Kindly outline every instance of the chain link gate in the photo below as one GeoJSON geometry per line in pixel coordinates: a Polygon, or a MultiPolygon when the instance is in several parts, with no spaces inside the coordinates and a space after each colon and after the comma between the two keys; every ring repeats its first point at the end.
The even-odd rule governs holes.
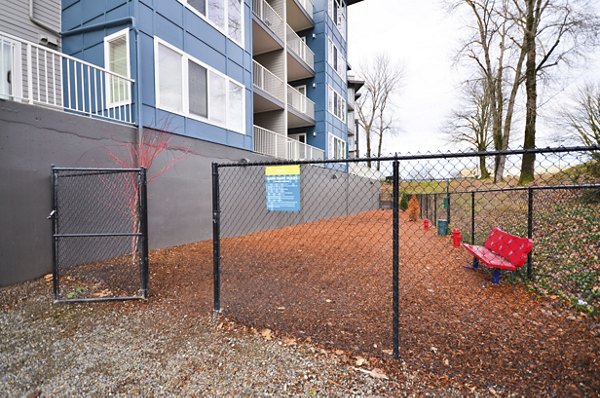
{"type": "Polygon", "coordinates": [[[146,173],[144,168],[125,169],[107,168],[65,168],[52,166],[53,209],[49,217],[53,223],[53,285],[55,302],[70,302],[138,299],[146,299],[148,292],[148,239],[146,173]]]}

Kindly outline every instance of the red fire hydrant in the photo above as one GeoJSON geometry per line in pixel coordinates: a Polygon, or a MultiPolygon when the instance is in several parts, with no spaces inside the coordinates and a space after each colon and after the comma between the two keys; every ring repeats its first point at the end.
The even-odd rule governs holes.
{"type": "Polygon", "coordinates": [[[425,220],[424,218],[423,223],[424,230],[428,230],[430,226],[430,220],[426,219],[425,220]]]}
{"type": "Polygon", "coordinates": [[[451,238],[453,242],[453,246],[456,248],[460,247],[460,244],[463,238],[462,238],[460,229],[458,227],[454,227],[452,231],[451,238]]]}

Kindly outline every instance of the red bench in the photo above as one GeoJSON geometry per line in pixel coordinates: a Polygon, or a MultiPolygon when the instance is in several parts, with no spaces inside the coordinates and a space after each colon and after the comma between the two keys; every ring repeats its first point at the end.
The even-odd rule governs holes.
{"type": "Polygon", "coordinates": [[[488,267],[494,269],[492,283],[498,284],[500,279],[500,270],[505,270],[514,272],[518,268],[522,267],[533,247],[533,240],[526,238],[522,238],[505,232],[498,228],[493,228],[483,246],[463,244],[466,250],[473,254],[474,258],[472,266],[468,268],[477,269],[480,261],[488,267]]]}

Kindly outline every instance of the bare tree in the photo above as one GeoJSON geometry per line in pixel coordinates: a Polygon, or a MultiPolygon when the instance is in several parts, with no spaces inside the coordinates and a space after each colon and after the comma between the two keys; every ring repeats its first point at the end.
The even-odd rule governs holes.
{"type": "MultiPolygon", "coordinates": [[[[596,44],[600,25],[598,17],[594,12],[594,5],[586,0],[512,0],[514,13],[512,17],[520,28],[523,39],[523,49],[527,54],[525,75],[526,99],[526,109],[525,130],[523,148],[535,148],[537,114],[538,110],[538,81],[548,77],[548,69],[564,64],[568,66],[577,58],[582,57],[584,49],[596,44]]],[[[522,159],[519,182],[523,185],[534,180],[534,174],[535,154],[525,154],[522,159]]]]}
{"type": "MultiPolygon", "coordinates": [[[[376,156],[381,156],[384,135],[389,134],[393,129],[393,117],[390,113],[393,95],[397,92],[404,76],[404,71],[396,64],[392,64],[388,56],[383,54],[378,54],[373,61],[361,65],[359,76],[365,83],[361,89],[362,94],[356,102],[359,124],[365,132],[366,140],[366,155],[369,159],[373,155],[372,146],[375,136],[379,137],[376,156]]],[[[381,169],[379,161],[377,165],[377,170],[381,169]]],[[[371,167],[371,162],[368,160],[368,166],[371,167]]]]}
{"type": "Polygon", "coordinates": [[[590,83],[583,86],[575,96],[573,105],[562,110],[559,114],[559,125],[569,130],[572,134],[574,139],[578,142],[588,146],[600,145],[600,83],[592,84],[590,83]]]}
{"type": "MultiPolygon", "coordinates": [[[[522,82],[522,71],[526,53],[517,38],[518,27],[515,22],[510,16],[510,0],[456,0],[451,3],[451,10],[465,5],[469,9],[474,21],[471,31],[471,35],[460,50],[458,55],[459,59],[465,59],[475,65],[475,79],[481,79],[490,102],[490,114],[493,145],[495,150],[506,150],[510,142],[511,132],[519,88],[522,82]]],[[[496,155],[494,165],[494,181],[503,179],[506,157],[502,155],[496,155]]]]}
{"type": "MultiPolygon", "coordinates": [[[[480,152],[488,150],[491,146],[493,142],[492,131],[492,105],[488,85],[482,80],[473,81],[467,82],[463,88],[464,100],[460,107],[452,112],[444,129],[451,143],[461,144],[465,145],[469,148],[480,152]]],[[[481,156],[479,160],[480,179],[486,179],[490,177],[490,171],[487,169],[485,156],[481,156]]]]}

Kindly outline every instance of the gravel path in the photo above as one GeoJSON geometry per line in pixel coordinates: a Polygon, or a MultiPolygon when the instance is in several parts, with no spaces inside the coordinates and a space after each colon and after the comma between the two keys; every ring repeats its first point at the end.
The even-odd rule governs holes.
{"type": "Polygon", "coordinates": [[[345,353],[326,351],[310,344],[226,324],[215,325],[209,314],[194,317],[178,312],[178,302],[166,297],[153,297],[147,302],[125,302],[60,305],[51,304],[51,284],[41,279],[0,290],[0,397],[41,396],[215,396],[309,396],[313,395],[330,396],[396,396],[420,393],[458,397],[464,393],[447,386],[433,390],[418,383],[416,377],[407,373],[397,380],[380,379],[368,374],[375,367],[367,361],[358,368],[355,358],[346,357],[345,353]]]}

